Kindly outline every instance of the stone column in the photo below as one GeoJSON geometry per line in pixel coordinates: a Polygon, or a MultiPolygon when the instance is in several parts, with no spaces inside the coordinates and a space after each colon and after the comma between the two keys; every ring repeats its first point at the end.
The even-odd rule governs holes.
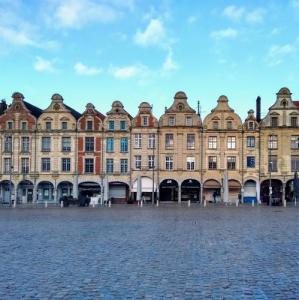
{"type": "Polygon", "coordinates": [[[285,200],[286,202],[285,195],[285,190],[286,184],[287,183],[283,182],[282,187],[282,204],[285,205],[285,200]]]}
{"type": "Polygon", "coordinates": [[[73,190],[73,196],[76,200],[78,197],[78,176],[77,173],[74,177],[73,190]]]}
{"type": "Polygon", "coordinates": [[[260,204],[261,204],[260,197],[260,182],[258,181],[256,181],[256,193],[257,203],[260,204]]]}

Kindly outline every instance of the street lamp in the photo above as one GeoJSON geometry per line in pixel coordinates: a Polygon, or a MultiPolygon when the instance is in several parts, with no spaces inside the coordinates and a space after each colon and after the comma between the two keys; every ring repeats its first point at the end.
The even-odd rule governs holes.
{"type": "Polygon", "coordinates": [[[152,174],[152,205],[154,205],[155,192],[154,189],[154,177],[155,161],[155,153],[156,139],[156,135],[154,133],[153,145],[152,143],[153,152],[152,154],[153,156],[152,174]]]}
{"type": "Polygon", "coordinates": [[[270,144],[269,155],[269,206],[273,205],[272,204],[272,172],[271,174],[273,165],[271,151],[271,146],[270,144]]]}

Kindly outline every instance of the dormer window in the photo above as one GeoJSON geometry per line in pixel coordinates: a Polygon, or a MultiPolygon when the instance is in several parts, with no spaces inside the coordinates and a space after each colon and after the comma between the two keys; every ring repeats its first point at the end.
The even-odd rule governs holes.
{"type": "Polygon", "coordinates": [[[278,117],[271,117],[271,127],[278,127],[278,117]]]}
{"type": "Polygon", "coordinates": [[[192,126],[193,124],[192,125],[193,121],[191,116],[187,116],[185,120],[185,125],[188,126],[192,126]]]}
{"type": "Polygon", "coordinates": [[[175,126],[175,117],[174,116],[170,116],[168,120],[168,125],[171,126],[175,126]]]}
{"type": "Polygon", "coordinates": [[[227,129],[232,129],[232,121],[227,121],[227,129]]]}
{"type": "Polygon", "coordinates": [[[45,123],[46,130],[51,130],[52,126],[52,123],[48,121],[45,123]]]}
{"type": "Polygon", "coordinates": [[[297,117],[291,117],[291,127],[297,127],[297,117]]]}
{"type": "Polygon", "coordinates": [[[124,131],[125,129],[126,131],[126,121],[125,120],[121,120],[120,123],[120,130],[124,131]]]}
{"type": "Polygon", "coordinates": [[[63,130],[67,130],[67,122],[65,121],[64,120],[61,124],[61,129],[63,130]]]}
{"type": "Polygon", "coordinates": [[[218,121],[213,121],[213,125],[212,123],[213,127],[213,129],[216,130],[219,128],[219,124],[218,121]]]}
{"type": "Polygon", "coordinates": [[[254,122],[250,121],[249,123],[248,121],[248,130],[254,130],[254,122]]]}
{"type": "Polygon", "coordinates": [[[27,130],[27,122],[26,121],[22,121],[21,124],[21,129],[23,130],[27,130]]]}
{"type": "Polygon", "coordinates": [[[142,119],[142,126],[148,126],[148,116],[143,116],[142,119]]]}
{"type": "Polygon", "coordinates": [[[108,125],[108,129],[112,131],[114,130],[114,121],[113,120],[109,120],[108,125]]]}
{"type": "Polygon", "coordinates": [[[86,130],[91,131],[93,130],[93,121],[91,120],[87,120],[86,125],[86,130]]]}
{"type": "Polygon", "coordinates": [[[12,130],[13,128],[13,122],[12,121],[8,121],[7,124],[7,128],[8,130],[12,130]]]}

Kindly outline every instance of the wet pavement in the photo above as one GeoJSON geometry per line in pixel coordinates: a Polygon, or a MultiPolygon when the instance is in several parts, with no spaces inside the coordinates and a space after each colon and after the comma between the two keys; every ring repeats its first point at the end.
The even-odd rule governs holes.
{"type": "Polygon", "coordinates": [[[190,208],[173,205],[162,205],[158,207],[146,206],[142,208],[132,205],[116,205],[112,207],[90,208],[0,208],[1,237],[0,242],[0,299],[193,299],[299,299],[299,207],[255,207],[247,206],[237,207],[210,206],[206,208],[193,204],[190,208]]]}

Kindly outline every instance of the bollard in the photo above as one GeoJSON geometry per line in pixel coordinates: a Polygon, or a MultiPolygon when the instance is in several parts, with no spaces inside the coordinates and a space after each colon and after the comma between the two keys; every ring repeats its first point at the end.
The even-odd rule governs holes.
{"type": "Polygon", "coordinates": [[[13,207],[16,208],[16,199],[13,204],[13,207]]]}
{"type": "Polygon", "coordinates": [[[295,203],[294,203],[296,207],[296,197],[295,199],[295,203]]]}
{"type": "Polygon", "coordinates": [[[206,200],[204,200],[204,207],[206,207],[206,200]]]}
{"type": "Polygon", "coordinates": [[[252,200],[252,207],[256,206],[254,204],[254,200],[252,200]]]}
{"type": "Polygon", "coordinates": [[[284,200],[283,206],[286,207],[286,200],[284,200]]]}
{"type": "Polygon", "coordinates": [[[143,201],[141,199],[140,207],[143,207],[143,201]]]}
{"type": "Polygon", "coordinates": [[[238,207],[239,203],[238,199],[236,202],[236,207],[238,207]]]}
{"type": "Polygon", "coordinates": [[[109,200],[108,208],[109,207],[110,209],[111,205],[111,200],[109,200]]]}
{"type": "Polygon", "coordinates": [[[60,204],[61,208],[63,208],[63,202],[62,200],[60,204]]]}
{"type": "Polygon", "coordinates": [[[94,209],[95,207],[95,203],[93,201],[92,206],[94,209]]]}
{"type": "Polygon", "coordinates": [[[156,205],[158,208],[159,204],[159,200],[158,199],[156,205]]]}
{"type": "Polygon", "coordinates": [[[188,200],[188,207],[192,206],[191,205],[191,200],[188,200]]]}
{"type": "Polygon", "coordinates": [[[48,206],[48,202],[46,200],[45,204],[45,208],[49,207],[48,206]]]}

